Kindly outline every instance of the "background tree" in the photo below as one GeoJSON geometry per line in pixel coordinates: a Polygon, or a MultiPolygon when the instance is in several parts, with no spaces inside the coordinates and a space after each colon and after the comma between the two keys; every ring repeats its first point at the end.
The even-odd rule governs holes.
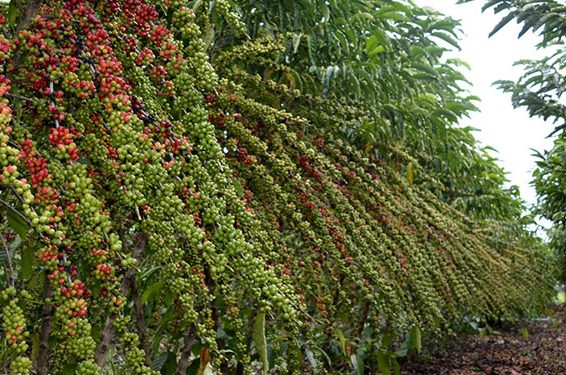
{"type": "Polygon", "coordinates": [[[526,108],[530,115],[540,117],[545,120],[551,120],[556,126],[549,136],[554,136],[554,145],[551,150],[536,154],[539,160],[534,175],[533,183],[538,195],[538,205],[536,213],[551,221],[553,226],[548,233],[551,239],[551,244],[560,259],[561,279],[566,281],[566,112],[566,107],[563,103],[562,96],[565,90],[566,56],[563,39],[566,34],[566,6],[558,1],[551,0],[542,2],[529,0],[501,0],[487,2],[482,10],[493,9],[495,13],[504,13],[503,18],[490,34],[492,35],[513,20],[522,25],[519,37],[530,31],[538,34],[541,39],[536,48],[549,50],[549,55],[539,60],[520,60],[516,64],[524,67],[524,74],[517,82],[507,81],[498,81],[497,84],[501,90],[512,94],[513,106],[526,108]]]}

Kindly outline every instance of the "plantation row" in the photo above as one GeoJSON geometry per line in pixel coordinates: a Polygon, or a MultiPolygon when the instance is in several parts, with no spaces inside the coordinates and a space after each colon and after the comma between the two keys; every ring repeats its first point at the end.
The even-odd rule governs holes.
{"type": "Polygon", "coordinates": [[[212,368],[223,373],[389,372],[398,369],[397,358],[408,351],[419,351],[423,334],[444,334],[472,320],[516,319],[543,309],[552,291],[552,265],[540,240],[529,234],[516,191],[503,189],[504,173],[475,142],[470,129],[454,127],[458,120],[474,109],[473,98],[460,88],[459,62],[445,60],[442,43],[456,44],[457,23],[430,11],[396,1],[258,3],[254,1],[213,1],[86,0],[42,1],[12,1],[5,7],[0,45],[1,72],[0,161],[1,316],[0,369],[10,374],[200,374],[212,368]]]}

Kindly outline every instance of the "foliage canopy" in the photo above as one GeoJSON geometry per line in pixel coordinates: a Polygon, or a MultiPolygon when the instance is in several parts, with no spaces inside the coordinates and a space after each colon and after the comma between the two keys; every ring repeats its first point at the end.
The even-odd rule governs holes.
{"type": "Polygon", "coordinates": [[[563,40],[566,35],[566,7],[562,2],[551,0],[542,2],[530,0],[499,0],[487,2],[483,7],[484,11],[493,8],[495,13],[506,12],[499,24],[494,28],[492,35],[512,20],[523,25],[519,37],[530,31],[539,35],[541,39],[536,48],[549,50],[549,55],[539,60],[521,60],[515,64],[524,67],[524,74],[517,82],[507,81],[495,82],[502,91],[512,94],[512,102],[515,107],[524,107],[530,115],[539,117],[546,121],[551,120],[556,126],[549,136],[555,136],[552,150],[536,153],[538,160],[533,180],[539,199],[536,213],[552,222],[553,226],[549,231],[551,243],[559,259],[561,280],[566,280],[566,107],[563,103],[562,95],[566,86],[565,76],[566,70],[566,51],[563,40]]]}

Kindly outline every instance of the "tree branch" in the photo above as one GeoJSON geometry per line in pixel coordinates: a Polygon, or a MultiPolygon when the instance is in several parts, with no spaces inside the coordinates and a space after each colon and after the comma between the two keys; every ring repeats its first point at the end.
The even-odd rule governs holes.
{"type": "Polygon", "coordinates": [[[3,234],[0,234],[0,239],[5,250],[6,257],[6,261],[4,265],[6,280],[8,287],[14,287],[15,283],[15,279],[13,266],[12,259],[12,251],[9,247],[6,239],[3,234]]]}
{"type": "MultiPolygon", "coordinates": [[[[124,276],[120,288],[122,295],[127,296],[132,287],[133,283],[135,283],[135,276],[137,272],[137,267],[139,264],[147,245],[147,237],[142,233],[138,233],[135,238],[136,242],[132,248],[132,256],[136,261],[136,268],[128,270],[124,276]]],[[[101,340],[95,355],[95,360],[98,365],[102,366],[114,335],[113,322],[116,317],[116,314],[111,314],[106,320],[104,329],[102,333],[101,340]]],[[[145,338],[145,321],[143,320],[140,322],[136,321],[137,328],[144,331],[143,337],[145,338]]],[[[139,304],[139,311],[136,311],[136,317],[138,312],[143,316],[143,309],[140,302],[139,304]]],[[[123,247],[126,249],[127,243],[123,235],[121,235],[123,247]]],[[[146,362],[148,354],[146,349],[146,362]]]]}
{"type": "Polygon", "coordinates": [[[193,325],[191,325],[186,334],[184,338],[184,343],[183,347],[181,351],[181,356],[177,365],[177,369],[176,370],[175,375],[185,375],[188,368],[191,362],[192,349],[196,339],[195,331],[193,325]]]}
{"type": "Polygon", "coordinates": [[[32,21],[37,15],[41,4],[41,0],[31,0],[28,1],[24,10],[22,18],[19,23],[16,29],[16,33],[28,28],[32,21]]]}
{"type": "Polygon", "coordinates": [[[25,224],[31,225],[31,224],[27,217],[25,216],[11,205],[7,202],[1,199],[0,200],[0,204],[4,206],[8,209],[14,213],[25,222],[27,223],[25,224]]]}
{"type": "Polygon", "coordinates": [[[147,327],[145,321],[143,306],[141,302],[139,290],[134,276],[130,283],[130,287],[131,295],[133,302],[135,323],[139,338],[145,353],[145,362],[147,366],[151,367],[151,362],[152,362],[147,335],[147,327]]]}
{"type": "MultiPolygon", "coordinates": [[[[34,368],[34,373],[37,375],[48,375],[49,367],[49,341],[51,330],[51,323],[53,312],[53,304],[44,303],[42,309],[42,314],[40,332],[39,354],[34,368]]],[[[45,281],[43,302],[52,297],[53,292],[50,281],[46,274],[45,281]]]]}
{"type": "Polygon", "coordinates": [[[14,99],[18,99],[30,102],[35,102],[33,99],[20,95],[15,94],[8,92],[3,95],[6,97],[12,98],[14,99]]]}
{"type": "Polygon", "coordinates": [[[110,346],[113,336],[113,322],[116,316],[116,313],[111,313],[106,320],[105,325],[101,337],[101,341],[98,346],[97,351],[95,355],[95,361],[101,368],[104,364],[106,354],[110,346]]]}

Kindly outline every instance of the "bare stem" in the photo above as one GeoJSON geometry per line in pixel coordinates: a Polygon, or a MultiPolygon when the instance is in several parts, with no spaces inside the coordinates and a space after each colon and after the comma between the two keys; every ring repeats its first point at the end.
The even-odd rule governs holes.
{"type": "Polygon", "coordinates": [[[4,206],[8,209],[14,213],[21,219],[29,225],[31,224],[29,220],[20,212],[10,204],[7,202],[1,199],[0,200],[0,204],[4,206]]]}
{"type": "MultiPolygon", "coordinates": [[[[39,354],[35,366],[34,365],[36,375],[48,375],[49,367],[49,340],[51,332],[51,324],[53,313],[53,308],[52,304],[44,303],[42,308],[40,334],[39,354]]],[[[44,294],[43,299],[44,301],[52,297],[53,291],[49,280],[46,275],[45,279],[44,294]]]]}
{"type": "MultiPolygon", "coordinates": [[[[135,277],[139,264],[147,245],[147,238],[144,233],[139,233],[136,237],[136,242],[132,248],[132,257],[137,260],[136,267],[127,271],[121,283],[121,293],[124,295],[128,295],[132,288],[132,286],[135,282],[135,277]]],[[[116,314],[111,314],[107,319],[103,330],[100,344],[95,355],[95,361],[99,366],[103,366],[108,349],[109,349],[114,335],[113,322],[116,317],[116,314]]],[[[140,301],[137,308],[136,306],[136,324],[139,333],[140,329],[144,334],[139,337],[146,340],[145,335],[146,327],[143,318],[143,308],[140,301]],[[138,320],[138,314],[141,314],[141,320],[138,320]]],[[[123,237],[122,242],[125,250],[126,246],[126,242],[123,237]]],[[[146,363],[148,360],[148,352],[146,349],[146,363]]],[[[146,345],[143,340],[144,346],[146,345]]]]}
{"type": "Polygon", "coordinates": [[[5,93],[4,96],[15,99],[18,99],[30,102],[35,102],[33,99],[23,96],[11,93],[7,92],[9,93],[5,93]]]}
{"type": "Polygon", "coordinates": [[[196,339],[194,328],[191,324],[184,338],[184,343],[183,347],[181,351],[181,356],[177,365],[177,369],[176,370],[175,375],[185,375],[188,368],[191,362],[192,349],[196,339]]]}
{"type": "Polygon", "coordinates": [[[101,342],[99,343],[97,351],[95,355],[95,361],[99,366],[103,366],[105,360],[106,354],[110,346],[113,336],[113,322],[116,316],[113,312],[106,320],[104,329],[103,330],[101,338],[101,342]]]}
{"type": "Polygon", "coordinates": [[[29,0],[23,12],[23,16],[21,20],[16,29],[16,32],[18,32],[27,28],[28,28],[32,21],[38,13],[41,4],[41,0],[29,0]]]}
{"type": "Polygon", "coordinates": [[[131,295],[133,300],[134,310],[134,314],[137,332],[141,343],[145,353],[145,362],[147,366],[151,366],[151,362],[152,362],[147,335],[147,327],[145,321],[144,311],[140,296],[138,287],[135,278],[132,278],[130,286],[131,295]]]}
{"type": "Polygon", "coordinates": [[[12,258],[12,251],[9,247],[6,239],[3,234],[0,234],[0,240],[5,250],[6,258],[4,265],[6,280],[8,287],[12,288],[15,284],[15,279],[12,258]]]}

